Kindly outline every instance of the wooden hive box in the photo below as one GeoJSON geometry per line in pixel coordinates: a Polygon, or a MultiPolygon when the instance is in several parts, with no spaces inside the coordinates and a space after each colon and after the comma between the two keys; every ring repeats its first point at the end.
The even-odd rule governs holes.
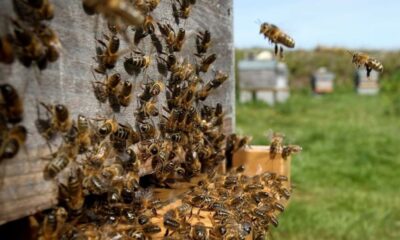
{"type": "Polygon", "coordinates": [[[311,79],[311,85],[313,92],[317,94],[330,93],[334,91],[334,81],[335,75],[327,70],[326,68],[322,67],[312,74],[311,79]]]}
{"type": "Polygon", "coordinates": [[[355,78],[355,87],[358,94],[363,95],[375,95],[379,93],[379,73],[375,71],[371,71],[369,78],[366,75],[366,71],[364,68],[356,71],[355,78]]]}
{"type": "MultiPolygon", "coordinates": [[[[61,58],[57,62],[50,64],[44,72],[31,68],[26,68],[16,61],[13,65],[0,65],[0,83],[11,83],[23,97],[25,108],[23,125],[27,127],[29,134],[26,146],[26,151],[20,151],[16,158],[2,161],[0,165],[0,224],[29,215],[42,210],[49,208],[57,203],[57,186],[55,181],[46,181],[43,177],[43,171],[47,162],[40,158],[48,154],[46,144],[38,134],[34,125],[34,121],[37,117],[36,110],[36,101],[64,104],[71,110],[74,120],[79,113],[90,117],[101,116],[115,116],[119,122],[132,121],[136,100],[134,99],[129,107],[119,113],[113,114],[108,104],[99,105],[93,94],[91,83],[94,79],[90,69],[96,64],[93,58],[95,54],[95,25],[99,25],[97,36],[107,31],[105,22],[95,16],[89,16],[84,13],[81,0],[50,0],[55,6],[55,16],[49,25],[58,33],[62,46],[61,58]]],[[[229,74],[229,79],[206,100],[206,104],[220,102],[224,106],[226,133],[232,132],[235,123],[234,98],[233,42],[232,23],[233,5],[232,0],[218,0],[214,1],[198,0],[193,8],[189,19],[180,24],[185,26],[187,40],[183,46],[182,57],[194,52],[195,36],[198,31],[208,29],[212,34],[212,44],[208,52],[216,52],[218,57],[213,68],[217,70],[222,70],[229,74]]],[[[0,35],[4,35],[11,27],[7,17],[12,17],[13,8],[12,1],[0,1],[0,15],[3,21],[0,27],[0,35]]],[[[153,16],[158,21],[173,21],[170,1],[161,1],[159,7],[154,11],[153,16]]],[[[115,69],[122,74],[122,79],[128,79],[135,85],[133,95],[137,96],[143,76],[135,77],[127,74],[120,61],[115,69]]],[[[147,53],[155,52],[148,37],[137,46],[147,53]]],[[[152,78],[158,78],[156,61],[153,61],[147,72],[152,78]]],[[[148,166],[140,170],[142,175],[149,173],[153,170],[148,166]]],[[[204,79],[209,79],[215,74],[210,70],[204,79]]],[[[132,32],[128,37],[134,37],[132,32]]],[[[127,47],[122,44],[121,48],[127,47]]]]}

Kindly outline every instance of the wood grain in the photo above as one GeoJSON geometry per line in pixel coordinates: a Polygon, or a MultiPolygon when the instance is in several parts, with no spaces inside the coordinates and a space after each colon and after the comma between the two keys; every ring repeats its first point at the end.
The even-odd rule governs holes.
{"type": "MultiPolygon", "coordinates": [[[[56,203],[57,187],[55,181],[44,181],[43,176],[43,169],[46,163],[39,158],[48,154],[47,147],[36,131],[34,124],[36,117],[36,101],[66,104],[70,109],[75,119],[78,114],[83,114],[89,117],[114,115],[107,104],[99,105],[93,94],[91,84],[94,79],[90,70],[95,64],[93,57],[95,53],[95,27],[98,23],[97,35],[106,32],[105,22],[95,16],[86,16],[81,6],[81,0],[52,0],[55,6],[55,18],[51,21],[50,25],[58,34],[62,44],[62,55],[56,63],[50,64],[46,70],[42,71],[32,68],[26,68],[17,62],[12,65],[0,65],[0,83],[8,82],[13,84],[24,98],[25,111],[23,124],[28,128],[29,134],[26,146],[26,151],[21,151],[15,159],[5,160],[0,163],[0,224],[19,218],[50,207],[56,203]]],[[[229,73],[229,80],[225,83],[207,100],[205,104],[219,102],[223,104],[226,114],[226,132],[232,132],[235,125],[233,53],[232,14],[232,0],[218,0],[214,1],[198,0],[189,19],[180,23],[186,29],[188,41],[184,43],[183,52],[178,56],[183,57],[189,56],[190,61],[197,60],[193,57],[195,36],[197,31],[207,29],[212,33],[212,44],[209,51],[217,53],[218,58],[212,69],[229,73]]],[[[0,28],[0,35],[10,30],[10,24],[9,19],[12,15],[12,1],[0,1],[0,14],[2,21],[0,28]]],[[[163,1],[152,16],[159,21],[172,21],[172,11],[170,1],[163,1]]],[[[136,77],[128,75],[123,69],[122,60],[116,65],[116,70],[121,73],[123,79],[128,79],[135,84],[134,96],[139,93],[139,85],[144,78],[141,74],[136,77]]],[[[136,104],[135,99],[131,105],[114,116],[121,122],[134,122],[133,111],[136,104]]],[[[149,37],[137,46],[146,53],[156,53],[149,37]]],[[[147,73],[152,79],[158,79],[159,75],[156,70],[156,61],[154,61],[147,73]]],[[[208,80],[213,76],[212,70],[203,77],[208,80]]],[[[147,174],[152,169],[146,168],[140,173],[147,174]]],[[[127,48],[123,43],[121,48],[127,48]]],[[[129,37],[133,36],[132,32],[129,37]]]]}

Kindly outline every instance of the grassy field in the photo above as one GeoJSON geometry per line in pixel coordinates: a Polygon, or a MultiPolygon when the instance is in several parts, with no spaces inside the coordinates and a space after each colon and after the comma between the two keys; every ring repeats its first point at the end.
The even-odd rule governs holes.
{"type": "Polygon", "coordinates": [[[265,133],[270,129],[286,134],[286,143],[300,144],[303,148],[303,152],[292,160],[292,177],[295,188],[288,210],[280,217],[280,226],[272,231],[272,239],[400,239],[400,116],[393,113],[393,99],[383,95],[377,96],[358,96],[351,92],[315,97],[308,94],[294,94],[288,102],[271,108],[261,103],[237,104],[237,132],[253,136],[253,144],[268,144],[265,133]]]}

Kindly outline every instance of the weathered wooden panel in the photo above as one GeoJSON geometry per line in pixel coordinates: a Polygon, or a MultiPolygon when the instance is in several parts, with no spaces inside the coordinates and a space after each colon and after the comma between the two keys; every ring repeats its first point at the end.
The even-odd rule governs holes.
{"type": "MultiPolygon", "coordinates": [[[[23,124],[28,128],[29,134],[27,142],[26,151],[21,151],[15,159],[5,160],[0,163],[0,224],[32,213],[49,207],[56,203],[57,186],[54,181],[44,181],[43,176],[43,169],[46,162],[40,159],[48,153],[45,143],[38,134],[34,126],[34,121],[36,117],[36,101],[65,104],[71,109],[74,119],[80,113],[90,117],[101,116],[114,116],[121,122],[134,122],[133,111],[136,106],[136,100],[132,101],[132,105],[117,114],[113,113],[107,104],[99,105],[93,94],[91,84],[94,79],[90,70],[95,64],[93,58],[95,54],[95,27],[98,23],[98,35],[105,31],[105,22],[95,16],[86,16],[81,6],[81,0],[53,0],[55,7],[55,18],[51,21],[50,25],[59,35],[63,48],[61,57],[56,63],[50,64],[46,70],[40,72],[36,69],[23,67],[20,63],[15,63],[11,66],[5,65],[0,65],[0,83],[8,82],[13,84],[24,98],[25,112],[23,124]]],[[[208,52],[217,52],[218,58],[213,67],[214,70],[220,70],[230,73],[229,80],[220,87],[206,102],[220,102],[225,107],[227,131],[230,132],[234,126],[234,91],[232,23],[232,0],[218,0],[214,1],[198,0],[189,19],[180,23],[186,30],[188,41],[184,43],[183,52],[177,56],[188,57],[190,61],[200,61],[191,54],[195,51],[195,36],[198,30],[209,29],[212,35],[212,44],[208,52]]],[[[12,7],[11,0],[0,2],[0,15],[3,19],[0,28],[0,34],[4,34],[8,30],[10,25],[8,17],[12,15],[12,7]]],[[[171,5],[171,1],[163,1],[152,16],[159,21],[173,21],[171,5]]],[[[119,61],[115,69],[121,73],[123,79],[128,79],[135,84],[134,95],[138,95],[140,83],[145,79],[143,75],[131,76],[126,73],[123,68],[123,62],[119,61]]],[[[146,53],[156,53],[148,36],[137,46],[146,53]]],[[[153,79],[158,79],[159,75],[156,71],[156,60],[146,73],[153,79]]],[[[203,77],[207,80],[213,76],[212,70],[203,77]]],[[[133,37],[133,33],[128,33],[129,37],[133,37]]],[[[127,47],[123,43],[122,48],[127,47]]],[[[146,173],[145,168],[142,173],[146,173]]]]}

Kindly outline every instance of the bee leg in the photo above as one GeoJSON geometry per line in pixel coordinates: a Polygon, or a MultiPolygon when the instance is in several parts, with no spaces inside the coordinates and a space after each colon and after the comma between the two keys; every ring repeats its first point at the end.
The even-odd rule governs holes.
{"type": "Polygon", "coordinates": [[[164,236],[168,236],[169,234],[169,229],[167,228],[165,232],[164,236]]]}
{"type": "Polygon", "coordinates": [[[278,46],[279,45],[275,44],[275,48],[274,53],[275,51],[275,56],[277,56],[278,52],[278,46]]]}
{"type": "Polygon", "coordinates": [[[279,56],[282,61],[283,59],[283,48],[284,47],[280,46],[279,51],[279,56]]]}
{"type": "Polygon", "coordinates": [[[371,74],[372,68],[367,66],[366,65],[367,77],[368,79],[370,76],[370,72],[371,74]]]}

